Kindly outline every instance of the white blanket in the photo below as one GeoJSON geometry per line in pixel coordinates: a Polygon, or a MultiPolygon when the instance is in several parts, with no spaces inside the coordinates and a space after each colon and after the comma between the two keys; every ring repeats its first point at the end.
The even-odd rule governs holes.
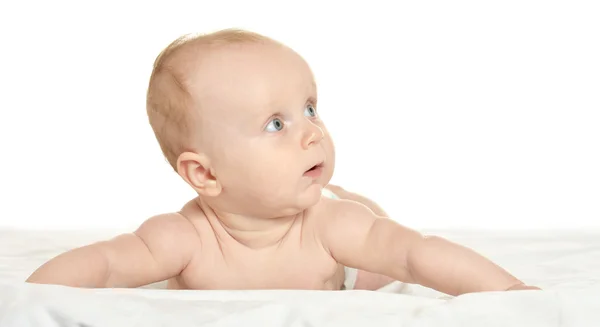
{"type": "Polygon", "coordinates": [[[161,284],[139,289],[81,289],[49,285],[33,285],[22,282],[34,269],[53,256],[71,248],[114,235],[115,232],[36,232],[0,230],[0,327],[57,326],[338,326],[526,326],[600,326],[600,232],[516,232],[508,233],[443,231],[433,232],[472,248],[490,258],[529,284],[540,286],[545,291],[495,292],[468,294],[453,298],[420,286],[395,283],[377,292],[357,291],[319,292],[315,291],[175,291],[160,289],[161,284]]]}

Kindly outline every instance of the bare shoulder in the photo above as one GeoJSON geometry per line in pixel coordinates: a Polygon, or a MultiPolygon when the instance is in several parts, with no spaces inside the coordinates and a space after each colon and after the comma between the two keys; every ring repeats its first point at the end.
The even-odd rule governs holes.
{"type": "Polygon", "coordinates": [[[364,204],[349,200],[323,200],[323,215],[319,231],[321,242],[327,251],[339,262],[347,266],[387,275],[391,272],[406,281],[410,280],[410,274],[405,270],[409,250],[422,240],[422,236],[416,231],[401,225],[388,217],[378,216],[364,204]],[[390,258],[397,258],[397,261],[387,260],[390,258]]]}
{"type": "Polygon", "coordinates": [[[141,238],[147,246],[160,247],[164,249],[170,249],[185,250],[188,248],[195,248],[196,243],[201,242],[195,226],[191,221],[189,217],[192,213],[184,207],[182,211],[159,214],[151,217],[144,221],[137,229],[134,234],[141,238]]]}
{"type": "Polygon", "coordinates": [[[376,220],[388,218],[378,216],[365,205],[355,201],[343,199],[332,199],[324,197],[320,202],[317,213],[319,217],[317,226],[320,237],[324,244],[341,241],[337,239],[344,235],[352,234],[352,231],[363,230],[368,230],[376,220]]]}
{"type": "Polygon", "coordinates": [[[178,212],[173,212],[171,213],[165,213],[156,215],[149,218],[142,223],[134,233],[140,237],[149,236],[159,236],[163,237],[174,236],[186,236],[191,232],[195,232],[193,226],[187,218],[178,212]]]}
{"type": "Polygon", "coordinates": [[[342,223],[345,224],[349,222],[355,221],[366,216],[374,219],[379,218],[388,218],[377,215],[365,205],[351,199],[334,199],[323,197],[318,205],[318,214],[321,215],[320,222],[325,225],[338,224],[342,223]]]}

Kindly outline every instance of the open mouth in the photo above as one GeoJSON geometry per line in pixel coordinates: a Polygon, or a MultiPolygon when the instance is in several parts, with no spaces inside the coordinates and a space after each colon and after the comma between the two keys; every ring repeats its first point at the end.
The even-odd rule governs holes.
{"type": "Polygon", "coordinates": [[[316,165],[312,167],[308,170],[306,171],[308,172],[313,171],[320,167],[320,165],[316,165]]]}
{"type": "Polygon", "coordinates": [[[314,177],[318,176],[322,170],[323,164],[323,162],[313,166],[304,173],[305,176],[309,176],[314,177]]]}

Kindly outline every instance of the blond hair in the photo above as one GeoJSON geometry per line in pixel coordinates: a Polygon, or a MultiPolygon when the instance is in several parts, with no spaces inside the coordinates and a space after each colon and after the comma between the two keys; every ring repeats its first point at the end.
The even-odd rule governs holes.
{"type": "MultiPolygon", "coordinates": [[[[239,29],[227,29],[207,34],[186,34],[176,39],[160,52],[154,63],[148,87],[146,99],[146,108],[149,121],[163,154],[173,169],[177,171],[177,160],[180,154],[186,151],[196,151],[194,144],[198,134],[197,126],[198,110],[193,110],[202,104],[194,103],[188,87],[190,77],[185,74],[186,69],[181,69],[186,57],[178,56],[191,47],[209,46],[203,49],[213,49],[221,45],[248,43],[261,43],[266,42],[277,43],[276,41],[260,34],[239,29]]],[[[201,54],[198,50],[194,55],[201,54]]]]}

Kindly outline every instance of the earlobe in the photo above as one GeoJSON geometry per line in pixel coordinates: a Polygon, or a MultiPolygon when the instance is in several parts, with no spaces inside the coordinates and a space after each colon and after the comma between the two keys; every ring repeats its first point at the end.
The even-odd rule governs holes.
{"type": "Polygon", "coordinates": [[[208,196],[216,196],[220,194],[222,188],[216,177],[214,169],[211,165],[209,158],[205,155],[191,152],[184,152],[178,157],[177,164],[177,169],[178,173],[198,194],[208,196]]]}

